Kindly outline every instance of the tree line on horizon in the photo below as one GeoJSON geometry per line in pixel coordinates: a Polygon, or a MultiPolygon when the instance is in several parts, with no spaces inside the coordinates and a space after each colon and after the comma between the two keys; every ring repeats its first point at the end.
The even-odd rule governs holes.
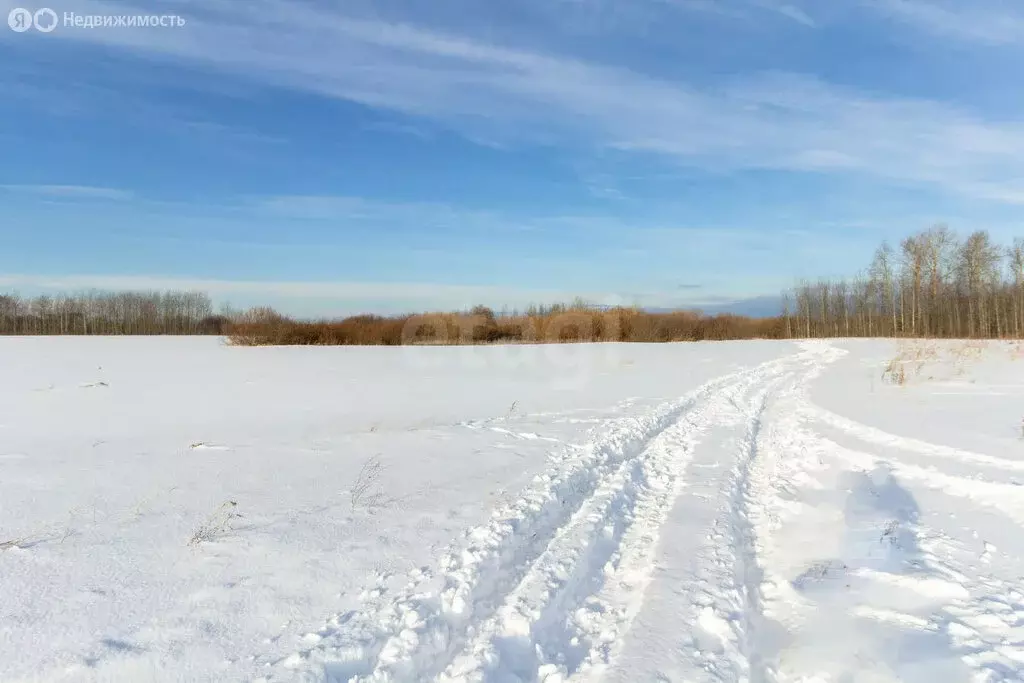
{"type": "Polygon", "coordinates": [[[784,334],[788,337],[909,337],[965,338],[1024,338],[1024,238],[1017,238],[1008,247],[997,244],[986,230],[975,231],[963,238],[943,224],[904,238],[896,248],[885,241],[878,247],[869,266],[853,278],[800,283],[783,297],[784,334]]]}
{"type": "Polygon", "coordinates": [[[208,295],[195,292],[113,292],[93,291],[72,294],[42,295],[26,298],[13,294],[0,294],[0,335],[223,335],[236,345],[370,345],[642,341],[651,342],[737,339],[780,336],[781,318],[757,319],[727,314],[708,316],[697,311],[647,312],[637,308],[597,308],[580,300],[567,304],[532,306],[523,311],[498,312],[481,305],[467,311],[384,316],[365,314],[332,320],[296,320],[265,306],[241,312],[226,308],[216,315],[208,295]]]}
{"type": "Polygon", "coordinates": [[[88,291],[72,294],[40,295],[25,299],[15,294],[0,294],[0,335],[185,335],[222,334],[228,322],[228,315],[214,315],[212,301],[206,293],[183,291],[149,292],[122,292],[88,291]]]}
{"type": "Polygon", "coordinates": [[[386,316],[367,314],[332,320],[296,320],[264,306],[237,313],[228,308],[216,314],[209,296],[201,292],[88,292],[27,297],[0,293],[0,335],[223,335],[237,345],[369,345],[582,342],[619,341],[660,342],[767,338],[870,337],[1024,338],[1024,237],[1000,247],[984,229],[962,238],[943,224],[904,238],[896,248],[883,241],[865,270],[851,278],[802,282],[784,294],[779,316],[759,318],[730,314],[707,315],[699,311],[650,312],[636,307],[599,308],[580,301],[498,313],[482,305],[468,311],[386,316]]]}
{"type": "Polygon", "coordinates": [[[395,316],[358,315],[340,320],[296,321],[268,308],[251,309],[230,321],[226,333],[232,343],[245,346],[280,345],[439,345],[519,343],[604,342],[655,342],[779,338],[782,328],[782,317],[759,319],[727,314],[709,316],[697,311],[678,311],[654,313],[631,307],[600,308],[578,301],[573,303],[530,307],[526,310],[497,313],[483,305],[464,312],[440,312],[395,316]]]}

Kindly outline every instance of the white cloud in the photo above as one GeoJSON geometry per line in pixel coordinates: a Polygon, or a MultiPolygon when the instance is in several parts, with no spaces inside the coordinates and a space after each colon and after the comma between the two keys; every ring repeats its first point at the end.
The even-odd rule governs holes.
{"type": "Polygon", "coordinates": [[[10,185],[0,185],[0,191],[28,194],[54,198],[75,199],[129,200],[134,196],[129,191],[113,188],[72,185],[22,185],[12,184],[10,185]]]}
{"type": "MultiPolygon", "coordinates": [[[[29,286],[70,291],[91,288],[113,290],[157,290],[174,289],[203,291],[220,296],[234,294],[262,294],[287,297],[377,300],[398,298],[414,301],[449,298],[472,298],[479,295],[522,295],[526,290],[495,287],[393,282],[289,281],[234,280],[124,275],[74,275],[50,276],[13,274],[0,276],[0,286],[29,286]]],[[[564,292],[538,291],[542,296],[565,295],[564,292]]]]}
{"type": "Polygon", "coordinates": [[[756,5],[765,9],[775,12],[788,19],[809,28],[817,28],[818,24],[809,14],[797,5],[776,0],[754,0],[756,5]]]}
{"type": "Polygon", "coordinates": [[[636,305],[670,307],[728,303],[744,297],[716,297],[670,288],[663,291],[629,292],[570,292],[565,290],[407,282],[284,281],[235,280],[125,275],[66,275],[60,276],[0,274],[0,288],[26,290],[30,292],[69,292],[95,289],[111,291],[146,291],[181,290],[206,292],[217,301],[230,302],[237,306],[272,305],[292,314],[337,316],[363,312],[385,313],[460,310],[479,304],[502,308],[524,308],[532,304],[546,304],[571,301],[578,297],[598,305],[636,305]]]}
{"type": "MultiPolygon", "coordinates": [[[[681,164],[718,169],[764,169],[832,173],[855,173],[888,181],[926,184],[964,195],[1001,202],[1024,203],[1024,198],[1004,179],[1024,176],[1024,125],[1019,121],[993,121],[943,103],[863,92],[796,75],[750,75],[707,88],[653,77],[610,63],[599,63],[536,49],[517,49],[467,36],[465,26],[443,30],[348,16],[342,10],[280,0],[262,0],[239,12],[237,5],[220,2],[167,5],[188,19],[183,29],[144,30],[63,28],[49,36],[122,48],[145,55],[234,74],[257,81],[433,119],[473,139],[578,144],[664,156],[681,164]]],[[[84,14],[133,13],[127,5],[80,0],[71,9],[84,14]]],[[[814,21],[796,6],[772,0],[758,0],[757,4],[805,23],[814,21]]],[[[904,14],[918,17],[926,5],[915,0],[904,14]]],[[[896,7],[896,0],[878,0],[883,5],[896,7]]]]}
{"type": "Polygon", "coordinates": [[[348,196],[280,195],[263,197],[251,197],[240,201],[234,207],[261,217],[275,217],[319,221],[332,221],[351,226],[417,226],[420,230],[441,229],[459,229],[486,234],[501,231],[515,231],[530,228],[531,220],[497,212],[436,202],[388,202],[348,196]]]}
{"type": "Polygon", "coordinates": [[[865,0],[868,6],[906,24],[940,37],[992,45],[1020,45],[1024,39],[1024,15],[1021,4],[1015,2],[1011,3],[988,0],[973,0],[966,2],[959,0],[865,0]]]}

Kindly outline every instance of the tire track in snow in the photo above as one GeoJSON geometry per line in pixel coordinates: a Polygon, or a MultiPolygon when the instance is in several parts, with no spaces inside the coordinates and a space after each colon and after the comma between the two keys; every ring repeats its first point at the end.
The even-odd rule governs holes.
{"type": "Polygon", "coordinates": [[[628,516],[619,513],[611,531],[612,544],[595,543],[585,530],[596,521],[595,511],[618,512],[635,509],[637,484],[645,477],[642,456],[656,438],[678,423],[700,403],[731,384],[753,381],[786,365],[792,355],[709,381],[683,398],[662,405],[645,416],[620,419],[581,453],[570,449],[512,504],[494,513],[490,522],[472,529],[442,559],[437,570],[424,569],[397,595],[390,597],[380,590],[374,591],[363,610],[336,617],[314,637],[318,644],[281,661],[282,666],[312,681],[425,681],[441,673],[523,580],[555,539],[572,536],[583,538],[583,554],[596,564],[606,551],[621,542],[619,527],[628,516]]]}
{"type": "MultiPolygon", "coordinates": [[[[723,501],[704,530],[710,546],[704,547],[682,591],[691,597],[683,602],[694,611],[693,620],[681,617],[680,622],[695,630],[700,629],[716,634],[721,643],[723,654],[703,676],[709,680],[730,680],[760,683],[766,680],[766,669],[759,644],[759,633],[761,620],[760,571],[755,540],[749,516],[749,506],[752,495],[750,471],[758,456],[757,440],[762,428],[762,417],[775,388],[786,377],[777,377],[757,387],[755,393],[745,401],[732,399],[733,404],[743,424],[743,434],[731,450],[732,461],[726,464],[722,480],[717,482],[718,498],[723,501]]],[[[611,661],[614,653],[596,652],[591,663],[599,669],[611,661]]]]}
{"type": "Polygon", "coordinates": [[[844,446],[828,438],[815,433],[812,438],[831,455],[860,470],[870,470],[881,465],[888,467],[901,479],[918,483],[928,488],[951,496],[969,500],[978,507],[989,509],[1005,517],[1024,529],[1024,489],[1020,484],[992,481],[984,478],[953,475],[895,460],[887,459],[862,451],[844,446]]]}
{"type": "MultiPolygon", "coordinates": [[[[789,371],[721,395],[716,427],[688,465],[678,500],[674,504],[665,528],[685,534],[659,553],[668,562],[661,567],[653,595],[623,588],[613,579],[596,602],[602,607],[595,611],[596,631],[606,633],[606,646],[593,649],[587,667],[568,680],[586,682],[607,674],[611,681],[771,681],[774,675],[775,629],[763,612],[760,542],[755,524],[760,521],[766,493],[761,464],[764,432],[773,426],[768,416],[782,387],[801,385],[840,354],[827,344],[807,343],[789,371]],[[652,652],[649,640],[663,640],[666,629],[679,633],[652,652]],[[641,611],[645,615],[639,630],[630,634],[634,621],[641,611]],[[616,608],[629,616],[619,620],[616,608]]],[[[640,553],[624,562],[625,574],[653,576],[652,557],[640,553]]]]}
{"type": "MultiPolygon", "coordinates": [[[[766,568],[764,604],[770,615],[784,617],[790,628],[783,665],[777,672],[777,680],[803,683],[809,680],[1019,680],[1024,653],[1024,598],[1020,578],[1011,573],[1000,578],[980,572],[968,524],[956,539],[930,526],[924,509],[917,511],[915,483],[946,495],[972,498],[978,509],[994,507],[987,498],[1002,491],[1008,504],[1012,486],[950,476],[837,444],[813,429],[820,413],[809,409],[805,387],[797,386],[778,402],[784,416],[765,431],[764,457],[755,470],[767,493],[764,506],[755,517],[755,529],[768,544],[760,557],[766,568]],[[793,544],[772,547],[793,533],[815,537],[825,534],[846,539],[829,549],[839,552],[831,559],[818,558],[794,578],[793,544]],[[848,507],[857,494],[857,487],[845,488],[843,474],[858,475],[870,486],[859,492],[867,497],[867,511],[848,507]],[[893,517],[897,525],[888,542],[889,526],[880,522],[893,517]],[[826,503],[823,493],[836,490],[836,498],[826,503]]],[[[869,443],[901,446],[907,453],[961,455],[963,451],[910,440],[858,424],[858,433],[867,430],[869,443]]],[[[822,421],[832,427],[857,423],[835,416],[822,421]]],[[[805,548],[797,555],[806,560],[816,555],[805,548]]],[[[947,521],[940,516],[931,516],[931,524],[947,521]]]]}
{"type": "Polygon", "coordinates": [[[705,604],[700,620],[702,627],[711,632],[718,632],[723,641],[725,661],[703,662],[705,669],[710,664],[714,680],[744,681],[762,683],[774,680],[774,645],[769,634],[771,628],[764,612],[763,572],[758,526],[764,507],[763,500],[768,493],[764,471],[766,414],[783,385],[801,386],[818,373],[824,365],[839,356],[828,344],[804,344],[804,352],[811,362],[799,370],[763,385],[746,405],[739,406],[746,422],[745,432],[739,443],[735,459],[722,487],[726,499],[713,526],[712,537],[717,541],[711,551],[716,561],[700,567],[694,584],[713,598],[711,604],[705,604]]]}
{"type": "Polygon", "coordinates": [[[765,553],[777,520],[775,504],[779,502],[780,485],[785,486],[790,482],[786,476],[780,477],[780,470],[792,470],[806,450],[796,430],[800,417],[791,407],[794,398],[801,402],[807,394],[807,387],[827,366],[848,353],[825,342],[803,342],[806,353],[816,353],[816,360],[800,375],[793,376],[787,386],[773,392],[773,408],[778,417],[767,421],[769,391],[759,395],[756,410],[745,442],[752,455],[745,460],[746,468],[740,478],[742,504],[737,504],[737,538],[741,540],[737,564],[742,581],[738,582],[744,602],[744,628],[740,645],[748,664],[747,672],[739,677],[754,683],[777,680],[778,635],[787,629],[775,621],[767,610],[773,599],[775,578],[765,553]]]}
{"type": "Polygon", "coordinates": [[[776,387],[772,386],[762,391],[755,399],[755,408],[750,418],[747,431],[741,447],[741,453],[734,468],[729,501],[732,512],[729,519],[731,535],[729,542],[735,549],[736,590],[740,600],[740,649],[746,661],[745,679],[753,683],[762,683],[768,679],[768,670],[759,640],[764,618],[761,585],[763,574],[758,559],[757,541],[750,512],[751,499],[755,494],[752,489],[752,468],[759,455],[759,443],[770,393],[776,387]]]}
{"type": "Polygon", "coordinates": [[[1010,471],[1024,471],[1024,461],[1006,459],[947,446],[935,444],[915,438],[895,435],[877,428],[860,423],[832,412],[815,404],[805,397],[798,409],[809,418],[816,419],[858,439],[869,444],[888,446],[924,455],[934,456],[966,463],[979,464],[1010,471]]]}
{"type": "Polygon", "coordinates": [[[778,373],[781,368],[775,365],[748,375],[721,389],[659,434],[636,457],[623,463],[618,471],[601,486],[533,564],[496,614],[480,626],[476,637],[439,678],[446,683],[494,680],[561,681],[606,659],[610,642],[627,628],[631,620],[629,612],[602,602],[601,592],[606,586],[627,584],[635,603],[643,594],[652,553],[659,541],[659,532],[678,492],[678,481],[693,452],[698,436],[723,417],[723,404],[778,373]],[[603,615],[611,623],[600,623],[603,615]]]}
{"type": "Polygon", "coordinates": [[[809,425],[816,421],[824,424],[867,445],[885,446],[922,456],[937,456],[944,460],[967,466],[971,476],[943,473],[930,463],[928,467],[917,466],[895,459],[888,463],[901,477],[921,482],[933,488],[955,496],[972,500],[984,507],[991,507],[1024,527],[1024,489],[1019,481],[1002,482],[994,480],[979,471],[979,466],[1005,471],[1024,471],[1024,461],[1012,460],[937,444],[910,437],[899,436],[855,421],[830,411],[813,403],[805,390],[795,397],[793,412],[806,427],[795,427],[796,431],[812,431],[813,439],[824,446],[827,453],[843,456],[844,460],[866,469],[883,459],[858,449],[849,448],[813,431],[809,425]]]}

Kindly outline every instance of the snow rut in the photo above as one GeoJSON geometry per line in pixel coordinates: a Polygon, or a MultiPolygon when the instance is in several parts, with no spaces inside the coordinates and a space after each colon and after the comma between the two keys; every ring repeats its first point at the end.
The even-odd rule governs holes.
{"type": "Polygon", "coordinates": [[[730,519],[730,543],[735,549],[735,586],[740,598],[740,649],[745,659],[745,678],[753,683],[760,683],[767,680],[768,671],[759,642],[759,633],[763,619],[761,584],[763,576],[757,558],[757,541],[750,513],[750,500],[754,495],[751,474],[752,465],[758,456],[759,440],[770,391],[766,389],[757,396],[739,457],[733,471],[729,501],[732,512],[730,519]]]}
{"type": "Polygon", "coordinates": [[[465,532],[464,539],[443,557],[436,570],[424,569],[396,596],[373,590],[362,611],[336,617],[317,635],[318,644],[283,661],[281,665],[309,681],[559,681],[608,659],[611,642],[627,628],[639,605],[660,527],[678,492],[677,483],[698,436],[722,413],[726,396],[730,401],[782,374],[795,357],[788,357],[719,378],[643,417],[619,419],[582,451],[566,451],[517,501],[493,514],[491,522],[465,532]]]}
{"type": "Polygon", "coordinates": [[[1019,472],[1024,471],[1024,462],[1017,460],[1011,460],[932,443],[909,437],[898,436],[836,414],[813,403],[809,399],[805,399],[799,409],[810,419],[818,420],[843,432],[851,435],[868,444],[894,447],[910,452],[978,465],[1019,472]]]}
{"type": "Polygon", "coordinates": [[[846,432],[871,445],[896,447],[905,453],[930,456],[1011,470],[1008,461],[892,435],[817,408],[810,401],[803,383],[779,393],[774,414],[758,443],[762,453],[750,474],[765,495],[749,510],[765,575],[760,582],[762,611],[785,630],[785,638],[764,648],[764,673],[779,682],[804,683],[811,680],[861,681],[1019,681],[1024,660],[1024,626],[1021,581],[1012,562],[991,560],[995,547],[977,537],[979,527],[1004,539],[1016,537],[1019,529],[998,517],[987,501],[1004,486],[946,475],[872,453],[843,447],[819,433],[821,426],[846,432]],[[976,505],[952,506],[945,497],[974,498],[976,505]],[[936,514],[936,510],[957,510],[955,515],[936,514]]]}
{"type": "Polygon", "coordinates": [[[778,396],[804,384],[836,356],[835,350],[823,344],[806,344],[790,370],[734,392],[723,392],[714,437],[701,447],[686,471],[686,488],[670,523],[686,533],[672,553],[673,565],[655,594],[669,606],[649,611],[647,619],[662,631],[673,624],[684,624],[670,651],[648,665],[635,655],[648,650],[640,634],[625,646],[627,664],[613,663],[611,681],[653,680],[674,681],[743,681],[758,683],[773,680],[778,626],[764,614],[761,524],[771,488],[763,465],[765,444],[774,430],[778,396]]]}
{"type": "Polygon", "coordinates": [[[723,417],[730,403],[784,369],[776,362],[725,385],[658,434],[636,457],[623,462],[571,519],[529,569],[495,615],[479,626],[476,637],[439,678],[445,683],[507,680],[551,682],[583,677],[609,661],[614,643],[627,629],[641,603],[662,525],[678,493],[680,478],[702,433],[723,417]]]}

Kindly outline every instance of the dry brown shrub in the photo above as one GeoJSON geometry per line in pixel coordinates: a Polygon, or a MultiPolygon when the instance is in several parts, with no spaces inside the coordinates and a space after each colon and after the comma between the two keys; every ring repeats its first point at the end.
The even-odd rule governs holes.
{"type": "Polygon", "coordinates": [[[440,312],[398,316],[357,315],[339,320],[300,321],[286,317],[269,308],[256,308],[237,316],[227,323],[225,331],[231,344],[243,346],[284,345],[438,345],[512,343],[632,342],[671,342],[740,339],[784,339],[783,319],[779,318],[756,319],[733,315],[708,316],[695,311],[653,313],[630,307],[602,309],[578,303],[535,308],[523,313],[496,314],[492,309],[479,306],[467,312],[440,312]]]}

